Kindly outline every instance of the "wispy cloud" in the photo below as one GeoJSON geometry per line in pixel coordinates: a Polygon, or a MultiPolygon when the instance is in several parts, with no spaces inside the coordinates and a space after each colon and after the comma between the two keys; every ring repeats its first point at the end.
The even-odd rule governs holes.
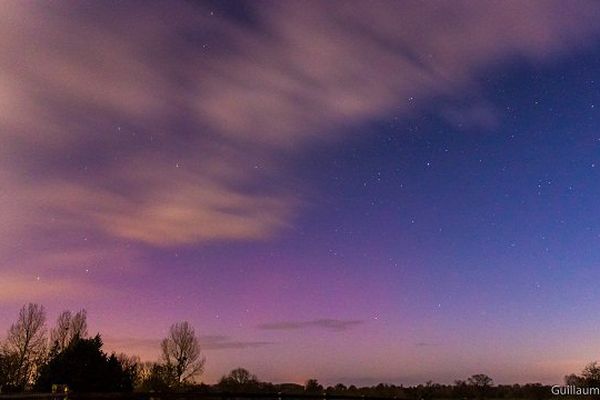
{"type": "Polygon", "coordinates": [[[425,342],[418,342],[414,344],[417,347],[428,347],[435,346],[439,345],[437,343],[425,342]]]}
{"type": "Polygon", "coordinates": [[[454,106],[443,109],[441,113],[442,117],[448,122],[457,128],[465,130],[495,130],[500,124],[500,119],[499,112],[492,105],[481,102],[476,104],[470,104],[462,107],[454,106]]]}
{"type": "MultiPolygon", "coordinates": [[[[149,360],[156,359],[160,353],[160,345],[161,339],[157,338],[114,337],[109,336],[102,338],[106,346],[110,351],[119,352],[126,352],[138,354],[144,359],[149,360]]],[[[205,335],[199,337],[201,349],[205,351],[230,350],[243,350],[263,347],[275,344],[276,343],[265,341],[244,341],[236,340],[224,335],[205,335]]]]}
{"type": "Polygon", "coordinates": [[[314,319],[316,320],[302,321],[288,321],[267,323],[259,325],[259,329],[268,330],[299,330],[311,328],[325,329],[326,330],[339,332],[348,330],[364,323],[362,320],[351,320],[329,319],[314,319]]]}
{"type": "MultiPolygon", "coordinates": [[[[0,11],[0,191],[0,254],[17,254],[25,242],[30,252],[56,252],[93,234],[97,247],[112,246],[116,238],[140,245],[181,246],[216,240],[266,240],[290,225],[304,200],[281,160],[316,143],[340,140],[352,127],[389,114],[408,115],[435,97],[450,101],[460,93],[477,91],[474,76],[481,69],[514,55],[535,62],[564,54],[597,38],[600,7],[597,2],[578,1],[577,7],[567,7],[563,1],[525,2],[383,2],[372,3],[288,2],[256,3],[254,24],[240,24],[204,6],[184,1],[152,4],[124,3],[119,4],[6,1],[0,11]]],[[[447,120],[475,129],[486,129],[498,122],[492,110],[475,104],[445,110],[447,120]]]]}
{"type": "MultiPolygon", "coordinates": [[[[90,282],[85,280],[70,278],[59,278],[39,276],[30,274],[24,274],[0,272],[0,304],[5,303],[23,303],[32,301],[36,301],[50,297],[55,297],[59,295],[64,299],[90,298],[99,295],[100,291],[90,282]]],[[[106,295],[107,291],[101,292],[106,295]]]]}
{"type": "Polygon", "coordinates": [[[215,350],[238,349],[244,349],[255,348],[273,345],[276,343],[265,341],[239,341],[233,340],[227,336],[203,336],[199,338],[203,348],[207,350],[215,350]]]}

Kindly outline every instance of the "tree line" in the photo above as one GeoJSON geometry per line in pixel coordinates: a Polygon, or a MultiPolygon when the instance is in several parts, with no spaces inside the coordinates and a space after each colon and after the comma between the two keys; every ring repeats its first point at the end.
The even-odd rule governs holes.
{"type": "Polygon", "coordinates": [[[16,322],[11,325],[4,340],[0,345],[0,393],[30,391],[50,392],[54,385],[61,385],[78,392],[128,392],[135,389],[146,390],[169,390],[192,384],[203,371],[205,359],[201,354],[199,342],[192,325],[184,321],[172,325],[167,336],[160,342],[161,358],[158,362],[141,362],[139,357],[105,352],[100,334],[93,336],[88,335],[87,314],[84,309],[77,312],[65,311],[61,313],[49,333],[46,326],[46,312],[42,305],[29,303],[20,309],[16,322]]]}
{"type": "MultiPolygon", "coordinates": [[[[347,386],[343,384],[325,387],[315,379],[310,379],[302,385],[292,383],[276,384],[261,381],[247,370],[242,368],[234,369],[213,386],[197,382],[204,370],[205,359],[201,352],[199,341],[193,327],[185,321],[171,325],[168,334],[160,343],[161,359],[155,362],[141,362],[140,357],[104,352],[100,333],[93,336],[88,334],[87,315],[86,310],[61,312],[49,333],[46,326],[46,314],[43,306],[29,303],[21,308],[16,321],[9,327],[5,340],[0,343],[0,393],[10,393],[27,391],[50,392],[59,385],[75,392],[80,392],[183,391],[245,393],[330,394],[335,395],[387,397],[424,400],[433,399],[455,399],[512,398],[543,399],[550,395],[550,386],[538,383],[506,385],[495,385],[492,379],[484,374],[476,374],[464,380],[457,380],[451,385],[430,382],[414,386],[381,384],[368,387],[347,386]]],[[[600,387],[600,364],[593,362],[585,367],[580,375],[572,374],[565,377],[565,385],[600,387]]]]}

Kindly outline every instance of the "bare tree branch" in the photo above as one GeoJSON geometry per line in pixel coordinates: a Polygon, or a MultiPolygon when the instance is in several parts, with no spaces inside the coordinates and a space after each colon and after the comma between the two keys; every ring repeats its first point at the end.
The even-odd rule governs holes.
{"type": "Polygon", "coordinates": [[[47,340],[45,324],[46,317],[44,307],[40,305],[31,303],[22,307],[19,313],[17,322],[11,325],[8,332],[7,338],[3,347],[3,352],[14,360],[11,373],[12,380],[12,384],[18,387],[23,387],[33,381],[38,368],[42,361],[46,353],[47,347],[47,340]]]}
{"type": "Polygon", "coordinates": [[[184,321],[173,325],[170,328],[168,337],[161,342],[162,358],[166,365],[174,368],[178,383],[183,383],[193,381],[203,372],[205,362],[205,358],[201,356],[199,342],[194,330],[188,322],[184,321]]]}
{"type": "Polygon", "coordinates": [[[50,339],[52,344],[58,352],[62,351],[76,338],[83,338],[87,336],[87,313],[85,309],[83,309],[73,315],[70,310],[62,312],[57,319],[56,326],[51,330],[50,339]]]}

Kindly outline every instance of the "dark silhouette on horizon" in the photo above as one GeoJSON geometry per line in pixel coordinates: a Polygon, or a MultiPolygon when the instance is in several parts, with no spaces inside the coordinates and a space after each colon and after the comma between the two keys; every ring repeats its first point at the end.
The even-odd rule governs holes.
{"type": "MultiPolygon", "coordinates": [[[[196,383],[204,370],[205,361],[195,330],[187,321],[172,324],[167,337],[161,341],[161,360],[156,362],[141,362],[138,356],[122,354],[107,354],[102,350],[103,342],[99,333],[92,337],[88,336],[86,310],[81,310],[74,314],[69,311],[61,313],[54,327],[47,336],[45,308],[35,303],[22,306],[15,323],[9,328],[6,340],[0,344],[0,394],[33,392],[48,393],[58,388],[67,389],[69,393],[131,392],[192,393],[240,398],[256,396],[263,397],[287,397],[291,396],[337,398],[350,397],[415,399],[419,400],[440,399],[524,398],[538,400],[551,397],[550,386],[537,383],[506,385],[495,385],[491,377],[485,374],[475,374],[464,380],[457,380],[451,385],[429,382],[413,386],[394,385],[381,383],[375,386],[365,387],[347,386],[341,383],[334,386],[324,387],[315,379],[308,379],[303,386],[295,383],[277,384],[261,381],[249,371],[240,367],[233,370],[214,385],[196,383]]],[[[572,374],[565,377],[565,385],[600,387],[600,363],[592,362],[585,367],[580,375],[572,374]]]]}

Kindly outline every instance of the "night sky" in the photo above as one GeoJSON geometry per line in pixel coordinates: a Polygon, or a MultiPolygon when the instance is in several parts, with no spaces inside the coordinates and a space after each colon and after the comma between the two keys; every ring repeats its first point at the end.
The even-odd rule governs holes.
{"type": "Polygon", "coordinates": [[[592,1],[439,1],[129,2],[6,1],[0,5],[0,333],[6,330],[24,302],[44,303],[52,322],[61,310],[87,308],[92,332],[101,332],[108,349],[138,354],[148,361],[158,358],[159,343],[171,323],[188,319],[199,333],[207,361],[204,382],[213,382],[230,369],[241,365],[265,380],[297,383],[316,376],[321,382],[350,384],[448,382],[484,372],[500,383],[536,381],[557,383],[600,355],[600,3],[592,1]]]}

